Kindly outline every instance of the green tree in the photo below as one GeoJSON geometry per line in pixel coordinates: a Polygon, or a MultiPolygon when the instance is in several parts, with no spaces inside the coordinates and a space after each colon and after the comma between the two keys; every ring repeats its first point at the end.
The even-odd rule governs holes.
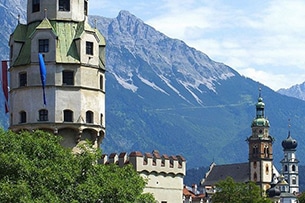
{"type": "Polygon", "coordinates": [[[239,183],[234,181],[231,177],[227,177],[226,179],[216,184],[217,191],[216,192],[213,196],[212,198],[214,203],[269,203],[273,202],[269,199],[262,197],[261,196],[261,191],[259,187],[252,182],[246,183],[239,183]]]}
{"type": "Polygon", "coordinates": [[[299,203],[305,203],[305,192],[304,192],[298,197],[299,203]]]}
{"type": "Polygon", "coordinates": [[[15,202],[32,202],[36,203],[49,202],[68,202],[77,203],[96,202],[111,203],[115,202],[120,203],[135,203],[133,202],[145,203],[146,199],[154,201],[151,194],[142,194],[144,188],[146,183],[144,179],[138,175],[131,165],[121,168],[116,165],[105,165],[95,164],[101,153],[99,149],[94,149],[86,145],[80,154],[72,154],[71,150],[60,146],[60,137],[56,136],[40,131],[35,131],[34,133],[22,132],[17,134],[9,131],[0,130],[0,202],[4,203],[15,202]]]}

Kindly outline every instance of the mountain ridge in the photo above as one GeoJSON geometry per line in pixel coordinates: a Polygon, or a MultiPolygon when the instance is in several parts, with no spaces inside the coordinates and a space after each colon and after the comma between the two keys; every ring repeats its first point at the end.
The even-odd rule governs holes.
{"type": "MultiPolygon", "coordinates": [[[[255,115],[255,106],[258,96],[258,89],[261,88],[266,107],[266,113],[271,124],[270,134],[276,137],[274,148],[275,165],[279,163],[283,155],[280,142],[287,137],[288,132],[287,121],[289,117],[292,123],[291,135],[299,141],[299,146],[305,146],[304,142],[301,138],[305,128],[302,123],[305,118],[305,102],[300,100],[280,95],[267,87],[241,75],[227,65],[213,61],[207,55],[188,46],[180,40],[169,38],[126,11],[121,11],[117,18],[105,18],[98,16],[89,16],[89,21],[93,27],[98,28],[107,39],[106,54],[106,136],[103,142],[102,147],[104,153],[138,151],[149,152],[157,148],[161,153],[170,154],[182,154],[188,161],[188,168],[200,166],[208,166],[213,160],[218,164],[226,163],[245,162],[248,158],[248,147],[245,140],[251,133],[251,122],[255,115]]],[[[11,32],[17,21],[11,16],[5,16],[7,22],[11,23],[9,27],[2,26],[1,28],[11,32]]],[[[1,38],[1,44],[6,44],[1,58],[8,57],[7,38],[1,38]]],[[[304,160],[305,155],[300,154],[299,160],[304,160]]],[[[3,11],[0,6],[0,12],[9,13],[9,11],[3,11]]],[[[18,13],[15,9],[12,13],[18,13]]]]}

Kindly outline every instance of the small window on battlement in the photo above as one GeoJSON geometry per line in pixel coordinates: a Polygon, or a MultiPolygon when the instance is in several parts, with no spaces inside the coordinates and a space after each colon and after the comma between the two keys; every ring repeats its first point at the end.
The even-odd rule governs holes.
{"type": "Polygon", "coordinates": [[[178,159],[178,168],[182,168],[182,160],[180,159],[178,159]]]}
{"type": "Polygon", "coordinates": [[[170,167],[173,168],[174,164],[173,162],[175,161],[172,159],[170,159],[170,167]]]}
{"type": "Polygon", "coordinates": [[[154,156],[152,165],[155,166],[156,166],[156,158],[154,156]]]}
{"type": "Polygon", "coordinates": [[[165,159],[163,157],[161,161],[161,166],[164,167],[165,165],[165,159]]]}
{"type": "Polygon", "coordinates": [[[145,156],[143,160],[143,165],[147,165],[148,163],[147,157],[145,156]]]}

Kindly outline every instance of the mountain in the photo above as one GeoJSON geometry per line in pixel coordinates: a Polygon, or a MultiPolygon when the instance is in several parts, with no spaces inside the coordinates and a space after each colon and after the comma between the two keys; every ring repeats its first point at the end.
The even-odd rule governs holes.
{"type": "Polygon", "coordinates": [[[304,131],[303,123],[305,103],[299,100],[280,95],[267,87],[241,75],[227,65],[213,61],[205,54],[188,46],[182,41],[169,38],[148,25],[127,11],[121,11],[115,19],[109,19],[93,15],[90,20],[103,33],[107,40],[107,100],[107,134],[102,147],[105,152],[138,150],[143,151],[150,151],[157,149],[164,153],[172,154],[181,153],[187,158],[189,167],[208,165],[214,160],[218,163],[246,162],[248,155],[248,147],[245,140],[251,133],[251,122],[255,115],[255,105],[258,95],[258,89],[262,88],[263,97],[266,104],[266,112],[271,124],[271,133],[275,138],[274,155],[276,164],[283,156],[281,141],[287,137],[288,131],[288,118],[292,123],[291,134],[300,142],[300,146],[305,145],[301,137],[304,131]]]}
{"type": "MultiPolygon", "coordinates": [[[[288,136],[288,119],[292,120],[291,135],[299,141],[299,148],[305,146],[305,141],[302,137],[305,127],[303,123],[305,116],[305,102],[298,99],[287,97],[275,92],[267,87],[241,75],[229,66],[214,61],[205,54],[188,46],[183,41],[169,38],[126,11],[121,11],[117,17],[112,19],[96,16],[89,16],[90,23],[101,31],[107,40],[106,58],[107,62],[106,85],[106,135],[102,145],[103,152],[107,153],[124,151],[128,152],[135,151],[150,152],[155,149],[168,155],[181,154],[186,158],[188,168],[203,166],[208,166],[213,160],[218,164],[240,162],[246,162],[248,157],[248,146],[245,140],[251,133],[251,122],[255,115],[255,105],[258,95],[258,89],[261,88],[266,108],[266,113],[271,124],[270,134],[275,137],[274,150],[275,163],[279,163],[283,156],[281,141],[288,136]]],[[[16,16],[26,6],[24,1],[8,1],[0,0],[0,13],[5,23],[0,25],[3,30],[10,34],[18,22],[16,16]]],[[[9,51],[7,46],[8,36],[1,33],[1,58],[7,58],[9,51]]],[[[298,153],[299,161],[304,160],[305,154],[298,153]]],[[[21,16],[22,23],[25,16],[21,16]]]]}
{"type": "Polygon", "coordinates": [[[279,93],[283,95],[290,96],[288,97],[293,97],[303,100],[305,100],[305,81],[304,83],[295,85],[291,87],[286,89],[282,88],[277,91],[279,93]]]}

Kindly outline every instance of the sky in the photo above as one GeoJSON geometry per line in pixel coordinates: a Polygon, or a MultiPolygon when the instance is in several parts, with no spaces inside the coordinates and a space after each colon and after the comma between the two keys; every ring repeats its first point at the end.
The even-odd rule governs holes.
{"type": "Polygon", "coordinates": [[[176,0],[89,0],[89,14],[111,18],[115,18],[118,14],[120,10],[126,10],[157,30],[172,38],[183,40],[188,45],[197,49],[208,55],[212,60],[226,64],[243,75],[261,83],[271,88],[276,91],[281,88],[288,88],[296,84],[302,84],[305,80],[305,0],[299,0],[186,0],[182,1],[176,0]]]}

